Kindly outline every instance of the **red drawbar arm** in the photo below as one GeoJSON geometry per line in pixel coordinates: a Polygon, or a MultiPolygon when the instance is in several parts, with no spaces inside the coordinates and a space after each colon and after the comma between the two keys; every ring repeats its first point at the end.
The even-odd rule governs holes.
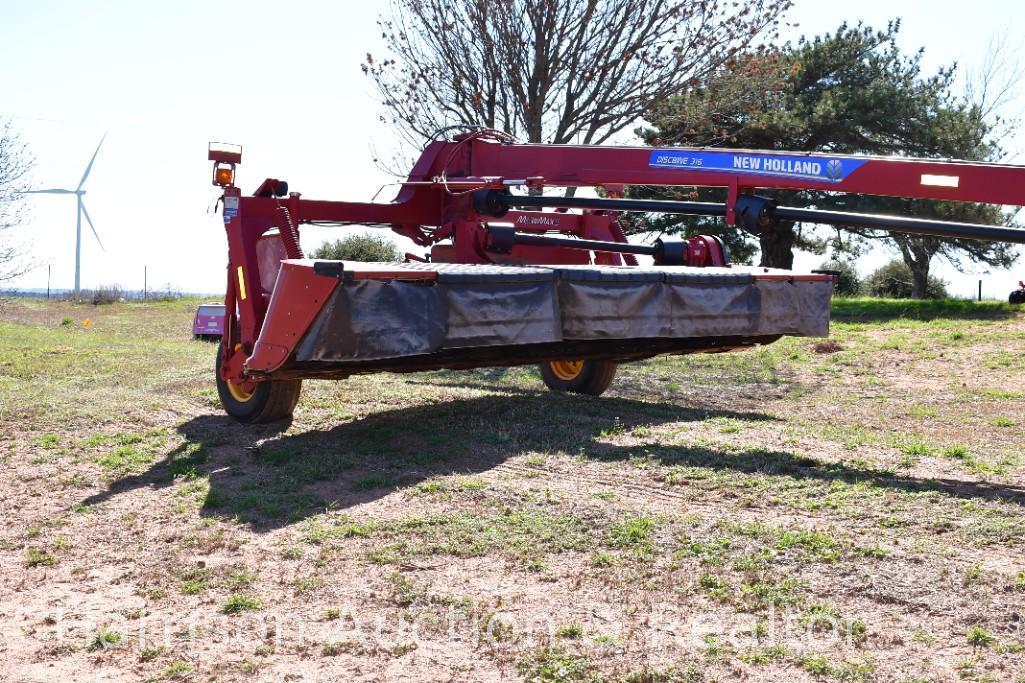
{"type": "Polygon", "coordinates": [[[596,186],[614,184],[685,186],[705,186],[830,191],[925,199],[960,201],[1025,206],[1025,166],[888,157],[868,157],[745,150],[538,145],[503,145],[475,140],[468,176],[496,176],[504,178],[542,177],[547,186],[596,186]]]}

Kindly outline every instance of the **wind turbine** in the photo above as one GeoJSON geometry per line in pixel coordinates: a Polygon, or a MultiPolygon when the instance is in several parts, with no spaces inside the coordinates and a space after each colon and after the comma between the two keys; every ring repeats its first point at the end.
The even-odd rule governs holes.
{"type": "Polygon", "coordinates": [[[23,194],[72,194],[76,196],[77,204],[76,235],[75,266],[75,275],[74,290],[77,294],[80,290],[81,242],[81,231],[83,215],[101,249],[105,250],[83,202],[83,197],[86,192],[83,187],[90,173],[100,148],[107,134],[104,134],[89,162],[77,187],[73,190],[58,188],[25,191],[23,194]]]}

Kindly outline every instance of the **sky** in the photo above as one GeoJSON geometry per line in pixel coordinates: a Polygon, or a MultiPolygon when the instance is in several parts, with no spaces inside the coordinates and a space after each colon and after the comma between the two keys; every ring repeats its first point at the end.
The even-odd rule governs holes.
{"type": "MultiPolygon", "coordinates": [[[[377,19],[387,7],[385,0],[262,2],[180,0],[174,3],[49,0],[0,0],[0,116],[10,117],[35,157],[34,186],[75,188],[101,136],[107,135],[86,185],[85,204],[103,243],[103,250],[83,225],[82,286],[114,285],[141,290],[145,267],[150,287],[209,293],[222,292],[227,251],[222,222],[212,210],[218,192],[210,184],[207,141],[224,141],[243,145],[243,160],[235,181],[249,192],[265,177],[288,179],[291,189],[312,198],[365,201],[394,179],[375,166],[374,156],[392,149],[394,135],[382,121],[372,86],[359,67],[368,52],[382,52],[377,19]]],[[[881,26],[893,18],[902,18],[901,44],[907,51],[925,47],[925,66],[931,70],[955,62],[970,70],[984,59],[991,39],[1005,31],[1012,42],[1025,34],[1025,3],[1008,0],[979,0],[970,5],[946,0],[829,2],[797,0],[790,16],[789,38],[831,31],[843,21],[881,26]]],[[[25,229],[37,268],[13,284],[20,287],[46,287],[48,264],[54,288],[69,288],[73,284],[75,203],[72,196],[36,195],[29,199],[30,220],[25,229]]],[[[970,296],[984,280],[984,296],[1003,298],[1025,274],[1025,259],[1009,271],[962,275],[939,262],[935,268],[956,295],[970,296]]],[[[344,228],[304,228],[304,248],[343,235],[344,228]]],[[[879,251],[860,260],[864,272],[892,257],[879,251]]],[[[816,267],[822,257],[798,254],[797,267],[816,267]]],[[[1025,110],[1025,98],[1010,104],[1005,114],[1016,115],[1025,110]]],[[[379,199],[391,198],[395,188],[385,188],[379,199]]],[[[1025,164],[1025,132],[1018,156],[1025,164]]]]}

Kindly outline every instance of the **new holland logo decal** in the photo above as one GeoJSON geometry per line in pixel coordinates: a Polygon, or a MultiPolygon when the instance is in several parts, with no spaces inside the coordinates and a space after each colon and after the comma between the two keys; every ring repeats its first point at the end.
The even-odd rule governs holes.
{"type": "Polygon", "coordinates": [[[649,158],[649,166],[653,168],[696,171],[724,172],[793,178],[834,183],[840,183],[866,162],[862,159],[829,159],[821,157],[743,153],[711,152],[669,149],[652,151],[649,158]]]}

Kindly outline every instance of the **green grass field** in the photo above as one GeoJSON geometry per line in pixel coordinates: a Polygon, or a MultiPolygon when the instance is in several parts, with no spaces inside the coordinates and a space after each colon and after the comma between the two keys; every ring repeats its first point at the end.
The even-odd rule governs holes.
{"type": "Polygon", "coordinates": [[[843,300],[835,301],[832,339],[790,339],[743,353],[659,358],[622,367],[611,391],[599,399],[548,393],[533,368],[363,376],[340,382],[306,382],[294,421],[286,428],[240,426],[221,415],[213,380],[214,345],[190,339],[191,316],[197,301],[99,306],[11,298],[0,302],[0,564],[0,680],[484,680],[652,682],[753,680],[823,681],[1025,681],[1025,314],[998,303],[843,300]]]}

